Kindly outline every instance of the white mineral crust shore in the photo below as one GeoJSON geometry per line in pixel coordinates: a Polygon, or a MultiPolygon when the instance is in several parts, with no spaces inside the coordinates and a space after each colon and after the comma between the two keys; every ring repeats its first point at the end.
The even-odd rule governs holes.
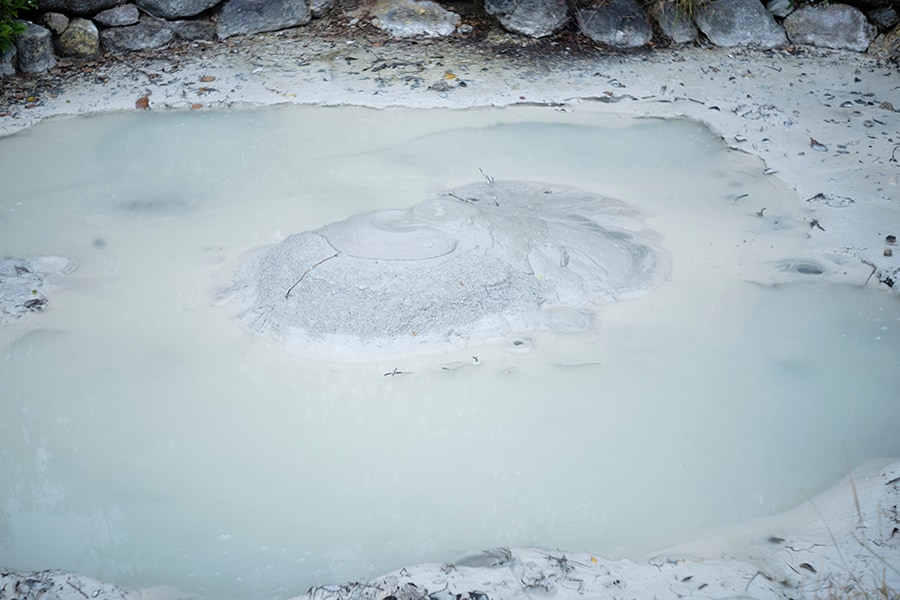
{"type": "MultiPolygon", "coordinates": [[[[0,135],[15,133],[50,117],[134,109],[136,100],[148,94],[151,110],[201,110],[293,104],[456,109],[520,104],[552,105],[561,110],[612,112],[640,116],[688,118],[706,124],[732,147],[761,157],[773,173],[797,192],[798,202],[808,202],[823,228],[813,241],[820,249],[857,258],[877,270],[868,285],[886,287],[875,280],[898,280],[900,255],[885,256],[885,237],[899,230],[900,112],[900,68],[853,53],[803,49],[798,52],[692,48],[627,55],[606,56],[529,55],[526,48],[504,54],[444,41],[369,44],[364,38],[322,41],[294,32],[194,48],[186,53],[113,62],[90,77],[72,76],[58,86],[58,94],[31,108],[0,105],[0,135]]],[[[834,488],[787,513],[724,531],[642,561],[609,561],[576,549],[503,549],[441,565],[410,566],[367,583],[312,589],[313,598],[530,598],[677,598],[681,597],[816,598],[858,597],[854,590],[900,589],[900,462],[863,466],[834,488]]],[[[174,590],[126,590],[72,573],[53,571],[25,574],[1,571],[0,599],[54,597],[62,599],[184,597],[174,590]]]]}
{"type": "MultiPolygon", "coordinates": [[[[312,588],[297,600],[385,599],[490,600],[553,598],[560,600],[591,598],[673,599],[686,597],[775,599],[820,598],[895,598],[881,595],[880,589],[895,594],[900,587],[900,514],[900,464],[867,463],[834,487],[790,511],[714,532],[708,537],[670,549],[643,560],[610,560],[585,552],[562,549],[497,548],[438,564],[423,564],[405,567],[373,580],[312,588]]],[[[0,600],[50,598],[62,600],[173,600],[194,597],[171,588],[130,590],[65,571],[22,573],[0,570],[0,600]]]]}

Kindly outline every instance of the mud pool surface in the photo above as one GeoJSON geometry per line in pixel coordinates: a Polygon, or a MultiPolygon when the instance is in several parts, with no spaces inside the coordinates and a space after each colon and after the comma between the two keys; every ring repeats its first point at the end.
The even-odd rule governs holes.
{"type": "MultiPolygon", "coordinates": [[[[6,193],[0,203],[1,250],[7,256],[60,255],[78,263],[64,287],[47,292],[48,306],[0,330],[0,374],[8,400],[0,404],[0,565],[20,570],[65,569],[137,589],[165,585],[207,597],[288,597],[315,585],[364,579],[419,562],[442,562],[497,546],[560,548],[635,560],[726,527],[790,510],[833,485],[855,465],[900,455],[896,391],[900,370],[900,302],[847,247],[830,243],[832,208],[803,202],[754,155],[732,150],[705,126],[685,120],[637,119],[582,106],[454,111],[309,107],[205,112],[124,113],[51,121],[0,141],[6,193]],[[457,186],[483,181],[480,170],[496,178],[574,186],[633,206],[671,260],[671,276],[646,295],[601,307],[590,330],[576,335],[523,331],[446,354],[348,364],[304,359],[243,331],[213,296],[246,251],[370,210],[403,209],[457,186]]],[[[743,541],[729,551],[754,554],[743,541]]]]}

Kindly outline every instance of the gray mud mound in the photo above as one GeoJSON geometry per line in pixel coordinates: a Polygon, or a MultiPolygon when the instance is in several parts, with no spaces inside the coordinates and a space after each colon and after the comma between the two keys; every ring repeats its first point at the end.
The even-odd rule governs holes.
{"type": "Polygon", "coordinates": [[[0,258],[0,326],[7,325],[32,312],[38,312],[46,308],[50,299],[42,292],[62,284],[66,276],[76,268],[75,263],[68,259],[56,256],[40,256],[28,258],[0,258]]]}
{"type": "Polygon", "coordinates": [[[290,351],[314,358],[363,361],[440,352],[532,330],[579,331],[590,327],[597,306],[649,291],[666,278],[669,270],[667,254],[657,247],[641,224],[636,211],[619,202],[579,190],[537,183],[491,181],[465,186],[402,210],[386,210],[356,215],[316,230],[292,235],[279,244],[254,250],[243,256],[233,278],[219,296],[235,309],[236,317],[250,332],[268,337],[290,351]]]}

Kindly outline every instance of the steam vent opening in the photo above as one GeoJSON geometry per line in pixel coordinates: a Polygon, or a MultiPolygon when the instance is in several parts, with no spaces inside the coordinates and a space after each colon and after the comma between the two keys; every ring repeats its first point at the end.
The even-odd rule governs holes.
{"type": "Polygon", "coordinates": [[[173,587],[197,598],[287,598],[319,585],[359,581],[422,562],[444,563],[491,548],[551,548],[610,558],[639,558],[733,524],[789,510],[836,483],[854,465],[899,454],[896,351],[900,346],[900,307],[895,297],[865,281],[871,270],[847,255],[828,252],[811,241],[810,208],[751,156],[727,149],[720,138],[696,123],[534,107],[456,111],[295,107],[252,111],[131,113],[53,120],[0,141],[5,190],[0,199],[0,566],[22,570],[65,569],[133,588],[173,587]]]}

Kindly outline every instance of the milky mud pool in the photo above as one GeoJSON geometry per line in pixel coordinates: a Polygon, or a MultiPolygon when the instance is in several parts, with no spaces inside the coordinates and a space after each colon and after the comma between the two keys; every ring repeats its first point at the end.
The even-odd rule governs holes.
{"type": "MultiPolygon", "coordinates": [[[[871,269],[849,254],[822,249],[814,208],[786,189],[755,157],[726,149],[721,139],[696,122],[624,117],[580,109],[526,107],[459,111],[289,107],[265,110],[120,114],[53,120],[0,141],[5,193],[0,201],[0,237],[4,257],[57,256],[78,266],[41,293],[47,302],[21,313],[0,331],[0,440],[0,564],[20,570],[67,569],[130,587],[169,585],[203,597],[288,597],[315,585],[369,578],[418,561],[440,562],[496,546],[567,548],[609,557],[640,557],[724,525],[788,510],[835,483],[855,465],[875,458],[900,456],[896,394],[900,322],[898,299],[868,279],[871,269]],[[665,268],[638,295],[577,299],[580,327],[554,328],[541,321],[515,323],[448,348],[396,355],[346,340],[354,358],[290,353],[271,335],[251,335],[220,296],[250,256],[302,232],[325,231],[374,211],[407,211],[429,199],[469,206],[464,190],[525,181],[606,199],[628,211],[625,229],[665,259],[665,268]]],[[[327,264],[292,264],[290,283],[327,283],[327,264]]],[[[354,230],[336,244],[346,252],[372,241],[354,230]]],[[[397,307],[385,302],[383,314],[367,306],[367,318],[391,320],[397,307]]]]}

